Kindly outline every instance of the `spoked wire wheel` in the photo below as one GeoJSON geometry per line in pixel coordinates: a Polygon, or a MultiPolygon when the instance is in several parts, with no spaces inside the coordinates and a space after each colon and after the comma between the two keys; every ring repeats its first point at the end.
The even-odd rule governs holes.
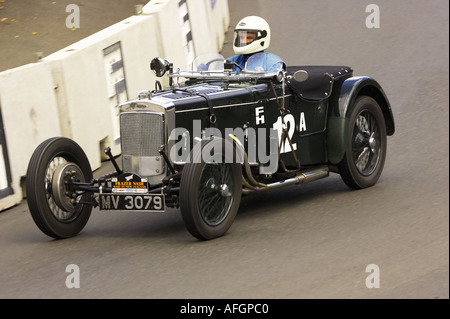
{"type": "Polygon", "coordinates": [[[58,238],[66,238],[74,236],[82,230],[90,217],[92,205],[82,203],[91,195],[75,190],[72,186],[72,181],[79,182],[89,182],[92,178],[92,172],[88,159],[80,146],[70,139],[57,137],[46,140],[37,147],[30,160],[27,172],[26,183],[27,202],[33,219],[42,232],[51,237],[58,238]]]}
{"type": "Polygon", "coordinates": [[[351,188],[359,189],[369,187],[376,184],[383,170],[386,154],[386,126],[383,114],[381,109],[377,102],[372,98],[367,96],[361,96],[356,100],[355,105],[349,120],[349,126],[345,156],[338,166],[340,174],[344,182],[351,188]]]}
{"type": "Polygon", "coordinates": [[[198,204],[200,215],[205,223],[210,226],[216,226],[223,222],[233,203],[234,199],[233,195],[230,190],[232,190],[236,188],[234,181],[232,164],[209,163],[204,166],[200,174],[200,178],[198,186],[198,204]]]}
{"type": "Polygon", "coordinates": [[[368,110],[363,110],[357,115],[352,137],[353,145],[352,154],[355,165],[361,175],[366,176],[370,176],[374,171],[376,169],[380,159],[381,153],[381,147],[380,140],[381,142],[380,129],[376,119],[368,110]]]}
{"type": "Polygon", "coordinates": [[[228,161],[229,157],[225,154],[224,149],[225,141],[221,139],[212,139],[201,143],[191,153],[191,162],[185,164],[182,173],[180,185],[180,206],[183,219],[187,230],[195,237],[201,240],[206,240],[216,238],[225,234],[231,226],[237,213],[240,203],[242,188],[242,169],[241,164],[228,161]]]}

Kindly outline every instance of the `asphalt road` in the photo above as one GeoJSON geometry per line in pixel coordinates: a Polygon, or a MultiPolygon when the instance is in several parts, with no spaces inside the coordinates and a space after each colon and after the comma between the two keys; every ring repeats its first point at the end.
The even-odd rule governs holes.
{"type": "MultiPolygon", "coordinates": [[[[265,16],[272,28],[272,43],[269,51],[279,55],[290,65],[315,64],[348,65],[354,68],[354,75],[371,75],[382,85],[391,103],[396,123],[396,134],[389,137],[386,164],[378,184],[372,188],[356,191],[349,190],[337,175],[306,185],[287,188],[243,198],[237,219],[226,236],[205,242],[196,241],[185,229],[179,211],[171,210],[165,214],[127,213],[105,213],[94,209],[91,219],[80,235],[66,240],[53,240],[40,232],[33,222],[25,202],[0,214],[0,298],[202,298],[373,299],[449,299],[449,124],[449,2],[441,0],[424,1],[410,0],[377,0],[380,16],[380,28],[366,28],[366,2],[354,0],[306,0],[302,1],[230,0],[231,26],[247,14],[265,16]],[[65,268],[71,264],[78,265],[80,273],[80,288],[67,289],[66,280],[70,274],[65,268]],[[365,269],[375,264],[379,270],[379,288],[368,288],[365,281],[374,273],[365,269]]],[[[222,54],[231,55],[231,31],[222,54]]],[[[105,170],[113,170],[109,163],[105,170]]]]}
{"type": "MultiPolygon", "coordinates": [[[[16,1],[12,0],[0,0],[0,71],[6,70],[36,61],[36,53],[40,52],[44,57],[109,26],[135,14],[135,6],[147,2],[143,0],[103,0],[85,1],[63,0],[16,1]],[[66,11],[69,4],[76,4],[79,9],[79,24],[77,28],[68,27],[66,21],[72,12],[70,8],[66,11]]],[[[69,18],[70,23],[76,21],[69,18]]]]}

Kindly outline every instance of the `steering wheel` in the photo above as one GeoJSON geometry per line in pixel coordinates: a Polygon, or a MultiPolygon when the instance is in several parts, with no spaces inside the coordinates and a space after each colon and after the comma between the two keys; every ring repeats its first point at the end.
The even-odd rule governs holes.
{"type": "Polygon", "coordinates": [[[216,59],[214,59],[206,63],[206,65],[208,68],[209,71],[209,67],[212,63],[217,62],[222,62],[225,60],[218,58],[216,59]]]}
{"type": "Polygon", "coordinates": [[[225,60],[222,58],[218,58],[214,59],[205,63],[202,63],[197,66],[197,71],[209,71],[210,65],[213,63],[218,62],[222,62],[222,64],[225,60]]]}
{"type": "Polygon", "coordinates": [[[230,66],[234,66],[236,67],[241,71],[243,71],[243,69],[240,65],[233,61],[229,60],[225,60],[224,67],[224,69],[228,69],[225,67],[232,65],[230,66]]]}

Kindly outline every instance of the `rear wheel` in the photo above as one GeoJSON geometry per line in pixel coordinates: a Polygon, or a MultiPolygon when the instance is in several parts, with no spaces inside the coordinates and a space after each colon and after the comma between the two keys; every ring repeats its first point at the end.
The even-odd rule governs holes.
{"type": "Polygon", "coordinates": [[[385,163],[387,138],[386,137],[386,126],[383,114],[381,109],[377,102],[372,98],[367,96],[361,96],[356,100],[354,108],[350,117],[346,152],[344,158],[338,166],[340,174],[344,182],[350,187],[356,189],[366,188],[376,184],[382,172],[385,163]]]}
{"type": "Polygon", "coordinates": [[[27,172],[26,183],[27,202],[33,219],[41,231],[52,238],[68,238],[76,235],[84,228],[91,214],[92,205],[80,203],[92,194],[87,194],[74,190],[71,181],[88,182],[92,179],[92,171],[86,155],[79,145],[70,139],[59,137],[55,137],[42,142],[35,150],[30,160],[27,172]]]}
{"type": "Polygon", "coordinates": [[[195,237],[201,240],[207,240],[219,237],[225,234],[231,226],[237,213],[240,203],[242,187],[242,169],[240,164],[232,162],[232,155],[225,154],[225,141],[221,139],[215,139],[201,142],[201,147],[194,148],[191,154],[191,161],[184,166],[181,179],[180,188],[180,206],[183,219],[187,230],[195,237]]]}

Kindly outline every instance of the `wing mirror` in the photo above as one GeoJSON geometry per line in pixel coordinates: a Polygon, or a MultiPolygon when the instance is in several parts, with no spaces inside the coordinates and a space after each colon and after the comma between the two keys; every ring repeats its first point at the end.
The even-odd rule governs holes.
{"type": "Polygon", "coordinates": [[[171,64],[168,60],[157,57],[151,61],[150,66],[151,70],[153,70],[153,71],[157,77],[162,77],[166,72],[171,70],[172,66],[172,62],[171,64]]]}
{"type": "Polygon", "coordinates": [[[307,71],[303,70],[297,70],[293,75],[294,80],[298,82],[303,82],[307,80],[309,76],[307,71]]]}

